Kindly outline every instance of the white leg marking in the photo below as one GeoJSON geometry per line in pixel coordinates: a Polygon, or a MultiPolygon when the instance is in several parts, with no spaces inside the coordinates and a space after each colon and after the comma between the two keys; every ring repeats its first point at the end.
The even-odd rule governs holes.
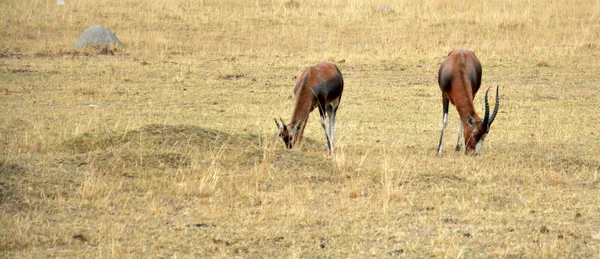
{"type": "Polygon", "coordinates": [[[464,131],[462,122],[459,118],[459,130],[457,144],[455,151],[460,151],[462,146],[462,143],[463,129],[464,131]]]}
{"type": "Polygon", "coordinates": [[[332,154],[334,150],[334,132],[336,115],[336,111],[338,106],[339,106],[340,100],[339,98],[330,104],[330,105],[327,110],[327,117],[328,115],[330,121],[329,124],[329,136],[331,151],[330,149],[330,154],[332,154]]]}
{"type": "Polygon", "coordinates": [[[446,113],[445,112],[443,116],[442,127],[442,131],[441,133],[440,140],[438,148],[438,155],[441,156],[442,151],[442,147],[443,139],[445,131],[448,121],[448,114],[446,113]]]}
{"type": "Polygon", "coordinates": [[[323,115],[323,116],[319,117],[321,118],[321,124],[325,132],[327,144],[328,149],[330,150],[331,148],[329,134],[326,124],[325,119],[325,111],[323,115]]]}

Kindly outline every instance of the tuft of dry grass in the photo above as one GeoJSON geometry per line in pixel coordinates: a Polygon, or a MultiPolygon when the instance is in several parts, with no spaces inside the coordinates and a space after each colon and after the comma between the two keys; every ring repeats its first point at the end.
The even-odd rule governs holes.
{"type": "MultiPolygon", "coordinates": [[[[0,258],[32,257],[353,257],[519,257],[534,258],[597,257],[600,250],[600,201],[598,197],[600,152],[598,79],[599,4],[595,1],[525,1],[509,2],[426,0],[407,2],[338,0],[202,1],[67,1],[62,7],[51,1],[0,1],[0,187],[0,258]],[[452,107],[443,158],[435,155],[441,127],[441,100],[436,80],[440,62],[451,49],[472,49],[483,64],[483,88],[500,86],[500,110],[481,156],[474,157],[452,152],[458,132],[457,114],[452,107]],[[304,143],[287,151],[277,138],[273,117],[289,118],[293,108],[292,90],[301,69],[320,61],[336,62],[345,77],[345,89],[336,123],[336,154],[328,156],[321,127],[314,113],[307,126],[304,143]],[[106,52],[71,48],[85,28],[99,24],[112,30],[126,46],[106,52]],[[376,11],[381,5],[394,11],[376,11]]],[[[474,98],[478,112],[483,105],[481,93],[474,98]]]]}

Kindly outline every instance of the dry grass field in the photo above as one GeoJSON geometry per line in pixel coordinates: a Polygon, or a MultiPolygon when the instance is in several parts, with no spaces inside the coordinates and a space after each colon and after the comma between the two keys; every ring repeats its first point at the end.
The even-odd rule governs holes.
{"type": "MultiPolygon", "coordinates": [[[[0,4],[0,258],[235,258],[600,258],[600,116],[600,1],[507,1],[271,0],[161,0],[138,1],[66,0],[64,7],[51,0],[2,0],[0,4]],[[441,94],[436,81],[439,65],[450,50],[460,48],[474,50],[483,65],[483,89],[500,86],[500,109],[480,157],[453,152],[459,125],[456,110],[452,107],[442,158],[436,156],[442,117],[441,94]],[[301,70],[320,61],[332,61],[339,66],[345,78],[345,90],[337,117],[335,155],[329,157],[317,110],[311,115],[302,145],[288,151],[278,139],[273,117],[290,118],[293,107],[292,89],[301,70]],[[92,50],[76,51],[72,46],[86,28],[99,24],[111,29],[126,46],[113,54],[92,50]],[[377,11],[383,5],[395,11],[377,11]]],[[[483,90],[475,97],[476,110],[483,115],[483,90]]]]}

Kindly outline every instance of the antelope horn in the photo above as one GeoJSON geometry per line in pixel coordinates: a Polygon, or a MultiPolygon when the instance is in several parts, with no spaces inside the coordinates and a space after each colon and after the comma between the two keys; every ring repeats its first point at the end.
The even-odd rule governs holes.
{"type": "Polygon", "coordinates": [[[280,117],[280,120],[282,124],[282,127],[285,127],[286,125],[283,119],[280,117]]]}
{"type": "Polygon", "coordinates": [[[488,97],[489,87],[486,92],[484,100],[485,106],[485,110],[484,121],[482,122],[483,126],[487,128],[489,131],[489,127],[491,123],[489,121],[489,106],[488,97]]]}
{"type": "Polygon", "coordinates": [[[281,125],[278,123],[276,118],[274,118],[274,120],[276,124],[278,129],[281,129],[281,125]]]}
{"type": "MultiPolygon", "coordinates": [[[[499,98],[498,91],[499,87],[497,85],[496,97],[496,101],[493,113],[492,114],[490,120],[488,124],[488,128],[489,128],[494,120],[497,114],[499,106],[499,98]]],[[[487,101],[487,98],[486,99],[487,101]]]]}

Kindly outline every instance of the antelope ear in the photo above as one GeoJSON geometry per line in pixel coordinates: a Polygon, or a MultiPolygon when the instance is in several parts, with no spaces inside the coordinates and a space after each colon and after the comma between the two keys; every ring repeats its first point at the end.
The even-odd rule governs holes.
{"type": "Polygon", "coordinates": [[[476,122],[474,118],[469,114],[467,114],[467,122],[470,126],[474,127],[476,124],[476,122]]]}

